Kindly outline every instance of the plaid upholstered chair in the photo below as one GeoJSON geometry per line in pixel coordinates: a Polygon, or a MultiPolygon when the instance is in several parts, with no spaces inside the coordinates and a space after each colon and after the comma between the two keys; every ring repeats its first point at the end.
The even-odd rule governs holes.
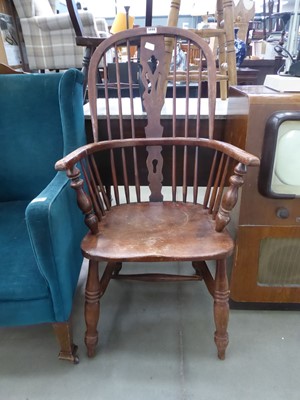
{"type": "MultiPolygon", "coordinates": [[[[67,13],[56,14],[55,4],[56,0],[13,0],[16,9],[20,20],[30,70],[42,70],[49,69],[62,70],[72,67],[81,68],[83,59],[84,49],[76,45],[75,40],[75,35],[69,14],[67,13]]],[[[105,19],[95,19],[92,13],[88,11],[81,11],[80,14],[84,30],[87,36],[106,37],[108,34],[108,28],[105,19]]]]}

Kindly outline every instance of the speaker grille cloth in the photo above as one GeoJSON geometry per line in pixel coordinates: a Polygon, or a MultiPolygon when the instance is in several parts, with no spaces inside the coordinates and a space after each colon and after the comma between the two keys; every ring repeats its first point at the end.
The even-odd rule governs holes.
{"type": "Polygon", "coordinates": [[[260,249],[258,273],[258,284],[272,286],[300,286],[300,238],[266,238],[261,241],[260,245],[260,249]]]}

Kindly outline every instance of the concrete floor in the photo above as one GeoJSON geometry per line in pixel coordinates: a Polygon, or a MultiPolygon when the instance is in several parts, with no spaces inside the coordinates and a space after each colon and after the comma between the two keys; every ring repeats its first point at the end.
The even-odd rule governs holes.
{"type": "MultiPolygon", "coordinates": [[[[58,349],[51,327],[47,325],[31,327],[0,329],[0,400],[80,400],[115,400],[119,399],[142,400],[186,400],[190,399],[205,400],[280,400],[284,399],[299,400],[300,330],[300,317],[297,311],[257,311],[231,310],[229,328],[230,342],[225,361],[218,361],[213,336],[214,328],[211,298],[202,282],[172,283],[148,283],[121,281],[112,281],[102,301],[102,310],[99,330],[101,335],[97,354],[94,359],[87,359],[83,339],[85,327],[83,318],[84,284],[86,273],[85,263],[75,298],[73,318],[74,340],[79,347],[80,364],[76,365],[57,360],[58,349]]],[[[174,267],[182,269],[182,263],[174,267]]]]}

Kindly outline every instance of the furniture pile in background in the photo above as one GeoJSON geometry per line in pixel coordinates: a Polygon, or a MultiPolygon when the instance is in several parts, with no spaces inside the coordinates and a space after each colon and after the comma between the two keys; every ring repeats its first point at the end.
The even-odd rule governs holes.
{"type": "MultiPolygon", "coordinates": [[[[61,70],[69,68],[82,68],[83,49],[76,45],[73,27],[69,14],[67,13],[56,14],[56,0],[13,0],[20,22],[25,46],[27,59],[30,70],[61,70]]],[[[87,36],[100,37],[108,37],[108,28],[105,19],[96,19],[91,12],[82,10],[80,13],[81,20],[84,31],[87,36]]]]}

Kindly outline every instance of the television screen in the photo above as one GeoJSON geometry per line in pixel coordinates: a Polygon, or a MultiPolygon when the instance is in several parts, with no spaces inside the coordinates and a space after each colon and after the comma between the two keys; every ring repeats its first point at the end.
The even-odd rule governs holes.
{"type": "Polygon", "coordinates": [[[300,195],[300,112],[286,112],[276,112],[270,117],[266,124],[264,140],[262,151],[261,164],[258,184],[260,193],[267,197],[278,198],[293,198],[300,195]]]}

